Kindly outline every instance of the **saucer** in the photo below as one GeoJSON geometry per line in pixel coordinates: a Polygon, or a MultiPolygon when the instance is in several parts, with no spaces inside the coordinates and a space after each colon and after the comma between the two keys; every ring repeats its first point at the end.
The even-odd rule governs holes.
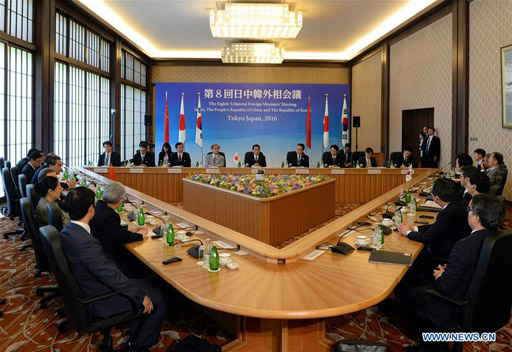
{"type": "Polygon", "coordinates": [[[212,269],[208,268],[208,271],[214,273],[216,272],[220,272],[221,268],[220,270],[220,266],[218,270],[210,270],[212,269]]]}
{"type": "Polygon", "coordinates": [[[226,267],[227,267],[232,270],[234,270],[238,268],[239,266],[239,264],[235,262],[231,262],[227,264],[226,263],[226,267]]]}

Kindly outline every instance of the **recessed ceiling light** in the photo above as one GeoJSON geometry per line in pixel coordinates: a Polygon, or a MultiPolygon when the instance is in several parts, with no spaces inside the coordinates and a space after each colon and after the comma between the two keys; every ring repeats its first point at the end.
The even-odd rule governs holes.
{"type": "Polygon", "coordinates": [[[284,58],[284,49],[278,47],[273,43],[233,43],[225,45],[221,53],[222,63],[245,63],[254,64],[258,63],[275,64],[281,64],[284,58]]]}

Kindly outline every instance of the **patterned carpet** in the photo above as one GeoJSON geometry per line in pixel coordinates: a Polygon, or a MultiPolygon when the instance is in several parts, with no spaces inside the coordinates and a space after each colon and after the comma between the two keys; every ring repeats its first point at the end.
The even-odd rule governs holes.
{"type": "MultiPolygon", "coordinates": [[[[99,334],[76,333],[71,327],[66,333],[59,333],[57,326],[62,319],[56,313],[61,304],[59,297],[51,302],[46,310],[41,310],[38,303],[39,299],[35,292],[35,287],[55,285],[53,278],[48,273],[34,279],[34,255],[31,249],[22,252],[18,251],[22,244],[18,237],[5,240],[1,236],[0,241],[0,297],[6,298],[6,304],[0,305],[3,315],[0,319],[0,351],[12,352],[17,351],[97,351],[101,338],[99,334]]],[[[390,323],[385,315],[376,306],[362,311],[332,319],[328,327],[328,337],[334,340],[342,339],[361,339],[371,341],[383,341],[395,351],[402,351],[404,347],[415,343],[409,338],[405,324],[390,323]]],[[[205,338],[214,344],[222,345],[230,341],[231,337],[196,305],[182,297],[169,315],[162,330],[159,343],[151,351],[172,351],[179,340],[190,334],[195,334],[205,338]]],[[[464,345],[464,351],[491,351],[512,352],[512,321],[497,333],[497,341],[491,344],[477,343],[464,345]]],[[[126,327],[113,332],[115,349],[119,349],[128,339],[129,329],[126,327]]],[[[0,234],[12,230],[17,224],[0,215],[0,234]]],[[[337,216],[341,216],[347,212],[357,208],[357,204],[337,206],[337,216]]],[[[512,228],[512,220],[507,220],[505,227],[512,228]]]]}

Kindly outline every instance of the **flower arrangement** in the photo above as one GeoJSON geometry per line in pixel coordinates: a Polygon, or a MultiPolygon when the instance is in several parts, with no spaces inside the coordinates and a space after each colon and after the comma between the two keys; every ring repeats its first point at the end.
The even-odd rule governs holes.
{"type": "Polygon", "coordinates": [[[269,175],[265,174],[262,180],[256,180],[255,174],[245,174],[241,175],[227,174],[193,174],[188,177],[191,180],[250,195],[262,198],[267,198],[300,189],[329,180],[330,176],[324,175],[269,175]]]}

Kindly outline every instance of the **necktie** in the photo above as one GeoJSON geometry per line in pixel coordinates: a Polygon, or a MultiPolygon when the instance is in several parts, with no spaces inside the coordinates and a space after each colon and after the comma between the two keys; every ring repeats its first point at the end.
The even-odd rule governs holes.
{"type": "Polygon", "coordinates": [[[217,158],[215,155],[213,159],[213,164],[216,165],[217,163],[217,158]]]}
{"type": "Polygon", "coordinates": [[[297,164],[300,165],[301,161],[301,156],[299,155],[298,157],[297,164]]]}
{"type": "Polygon", "coordinates": [[[110,153],[107,154],[106,166],[110,166],[110,153]]]}
{"type": "Polygon", "coordinates": [[[182,161],[182,155],[180,152],[179,155],[178,162],[181,163],[182,161]]]}
{"type": "Polygon", "coordinates": [[[431,140],[430,136],[427,141],[426,150],[427,155],[428,153],[431,140]]]}
{"type": "Polygon", "coordinates": [[[332,157],[333,164],[336,164],[336,158],[337,157],[333,156],[332,157]]]}
{"type": "Polygon", "coordinates": [[[255,161],[257,164],[258,160],[258,155],[255,155],[255,161]]]}
{"type": "Polygon", "coordinates": [[[145,155],[141,155],[141,164],[144,164],[145,155]]]}

